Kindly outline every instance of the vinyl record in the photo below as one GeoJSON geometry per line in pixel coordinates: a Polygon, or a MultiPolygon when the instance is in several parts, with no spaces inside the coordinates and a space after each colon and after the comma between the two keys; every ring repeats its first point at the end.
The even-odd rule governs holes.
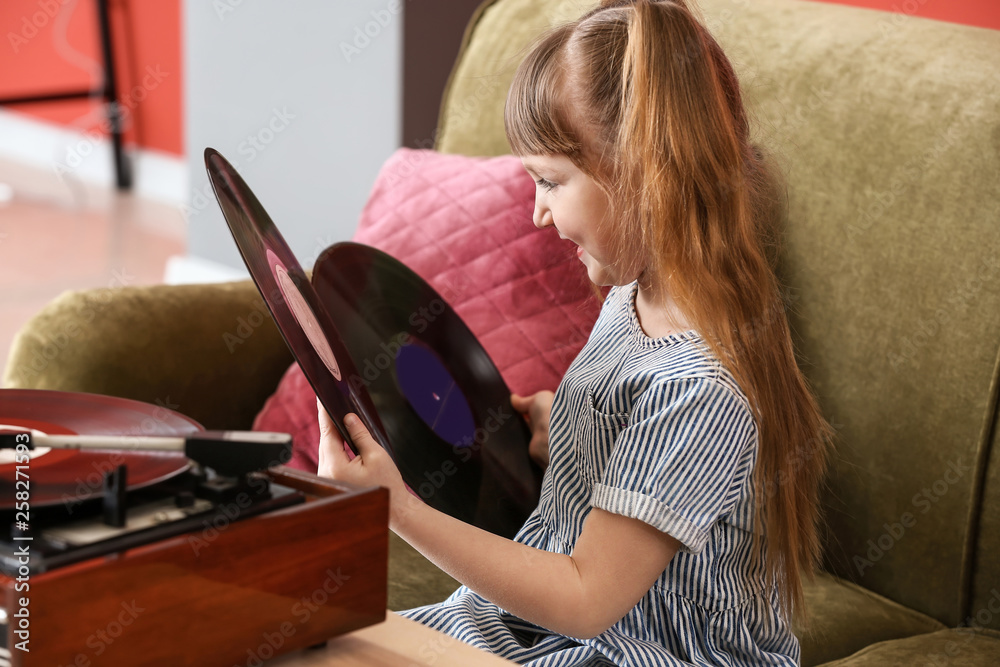
{"type": "Polygon", "coordinates": [[[542,473],[527,454],[530,434],[523,418],[511,407],[509,390],[489,356],[466,325],[435,290],[409,268],[382,251],[357,243],[339,243],[325,250],[314,266],[313,282],[321,302],[334,317],[357,372],[347,378],[352,385],[367,391],[381,416],[389,440],[387,447],[409,487],[429,504],[453,516],[496,533],[512,538],[538,503],[542,473]]]}
{"type": "Polygon", "coordinates": [[[239,251],[279,330],[312,387],[345,440],[350,442],[343,420],[348,413],[354,412],[362,419],[377,442],[385,446],[387,439],[378,414],[364,388],[352,387],[347,378],[356,374],[356,369],[330,316],[322,306],[306,275],[274,224],[250,188],[227,160],[213,148],[205,148],[205,159],[208,176],[239,251]]]}
{"type": "MultiPolygon", "coordinates": [[[[203,430],[196,421],[166,408],[128,399],[93,394],[21,389],[0,389],[0,429],[32,429],[53,435],[181,436],[203,430]]],[[[103,492],[103,474],[122,464],[127,465],[127,486],[130,491],[160,482],[188,469],[189,462],[182,452],[132,452],[125,450],[52,450],[32,456],[26,468],[30,483],[30,501],[32,508],[64,504],[70,509],[80,502],[100,497],[103,492]]],[[[13,509],[15,500],[15,479],[24,479],[25,467],[21,469],[22,475],[18,478],[16,465],[9,456],[0,467],[0,509],[13,509]]]]}

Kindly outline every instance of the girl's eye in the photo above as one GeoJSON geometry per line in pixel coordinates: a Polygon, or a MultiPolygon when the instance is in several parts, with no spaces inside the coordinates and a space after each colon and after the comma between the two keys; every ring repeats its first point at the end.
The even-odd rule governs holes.
{"type": "Polygon", "coordinates": [[[558,185],[546,179],[540,178],[536,180],[536,184],[540,186],[546,190],[546,191],[550,191],[558,185]]]}

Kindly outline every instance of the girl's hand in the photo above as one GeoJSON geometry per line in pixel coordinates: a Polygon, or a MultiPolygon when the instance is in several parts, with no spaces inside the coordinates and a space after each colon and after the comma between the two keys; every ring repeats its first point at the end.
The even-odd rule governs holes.
{"type": "Polygon", "coordinates": [[[344,421],[351,439],[358,451],[358,455],[351,458],[347,447],[322,404],[317,400],[320,434],[318,457],[318,475],[327,477],[361,486],[384,486],[390,490],[390,504],[403,500],[408,492],[396,466],[389,455],[373,438],[361,420],[355,414],[348,414],[344,421]]]}
{"type": "Polygon", "coordinates": [[[525,398],[516,394],[511,394],[511,401],[514,409],[523,414],[528,420],[532,435],[529,445],[529,454],[534,461],[545,470],[549,463],[548,441],[549,435],[549,422],[554,393],[550,391],[541,391],[525,398]]]}

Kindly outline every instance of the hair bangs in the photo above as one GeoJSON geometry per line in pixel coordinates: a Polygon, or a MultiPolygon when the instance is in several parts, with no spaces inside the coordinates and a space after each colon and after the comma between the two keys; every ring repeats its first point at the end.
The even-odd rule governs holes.
{"type": "Polygon", "coordinates": [[[564,86],[564,47],[571,33],[568,25],[552,30],[518,67],[509,90],[504,111],[504,119],[506,135],[513,155],[531,155],[562,154],[572,156],[580,152],[581,144],[567,121],[561,93],[564,86]]]}

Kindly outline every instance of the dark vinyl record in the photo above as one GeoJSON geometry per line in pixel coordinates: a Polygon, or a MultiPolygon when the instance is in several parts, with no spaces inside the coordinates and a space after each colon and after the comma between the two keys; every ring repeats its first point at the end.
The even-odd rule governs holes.
{"type": "Polygon", "coordinates": [[[314,266],[313,283],[321,302],[333,316],[358,372],[350,377],[351,384],[367,391],[381,416],[388,438],[389,450],[409,487],[429,504],[453,516],[496,533],[512,538],[538,503],[542,472],[531,462],[528,452],[530,433],[522,417],[511,407],[510,392],[497,369],[472,332],[436,291],[409,268],[382,251],[357,243],[339,243],[325,250],[314,266]]]}
{"type": "MultiPolygon", "coordinates": [[[[0,389],[0,429],[12,430],[33,429],[51,435],[180,436],[188,435],[203,430],[196,421],[166,408],[137,401],[101,395],[42,390],[0,389]]],[[[30,485],[30,501],[32,508],[64,504],[70,509],[77,504],[103,495],[103,474],[122,464],[127,465],[127,486],[130,491],[158,483],[188,469],[189,462],[182,452],[131,452],[127,450],[50,450],[31,457],[27,468],[30,485]]],[[[15,500],[14,488],[17,479],[24,479],[24,467],[19,478],[12,450],[5,450],[0,470],[0,509],[13,509],[15,500]]]]}
{"type": "Polygon", "coordinates": [[[384,446],[388,442],[379,417],[366,392],[349,384],[348,379],[357,372],[338,332],[301,267],[271,219],[249,187],[228,161],[214,149],[206,148],[205,153],[206,170],[222,211],[243,259],[279,330],[317,395],[345,440],[350,441],[342,419],[353,411],[362,419],[375,439],[384,446]]]}
{"type": "Polygon", "coordinates": [[[434,508],[495,533],[512,537],[538,503],[541,472],[528,458],[529,432],[523,419],[511,408],[510,393],[494,365],[473,335],[438,294],[410,270],[384,253],[353,243],[330,248],[318,259],[311,284],[263,207],[237,172],[215,149],[205,150],[206,169],[222,210],[242,256],[281,333],[311,385],[344,438],[349,441],[343,419],[347,413],[357,412],[377,442],[391,454],[408,486],[434,508]],[[420,316],[420,307],[427,307],[427,317],[420,316]]]}

